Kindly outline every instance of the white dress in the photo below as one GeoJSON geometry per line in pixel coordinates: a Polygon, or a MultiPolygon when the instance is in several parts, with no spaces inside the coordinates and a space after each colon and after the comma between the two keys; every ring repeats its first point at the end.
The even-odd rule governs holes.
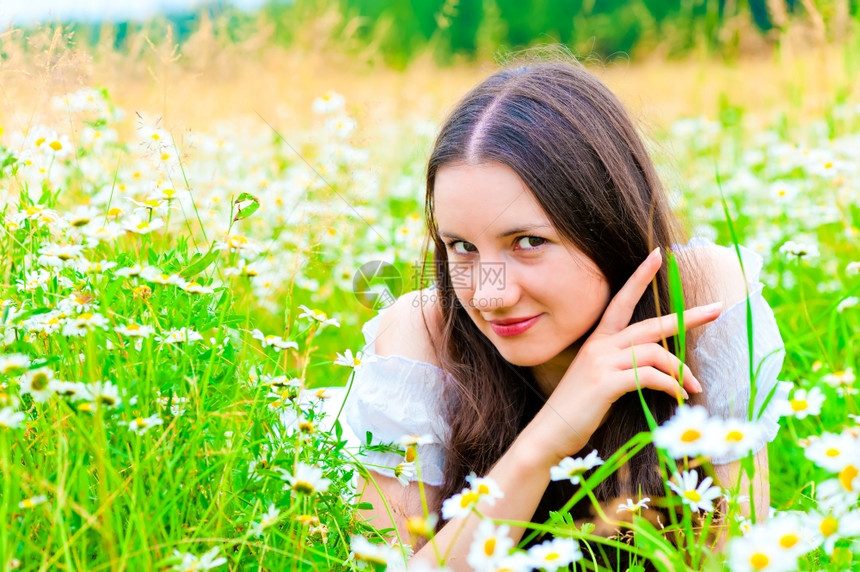
{"type": "MultiPolygon", "coordinates": [[[[444,445],[447,435],[447,426],[439,406],[447,373],[431,364],[395,355],[382,357],[375,355],[375,338],[383,310],[363,326],[362,331],[366,342],[365,353],[376,358],[357,370],[344,409],[347,425],[363,444],[369,431],[372,436],[372,443],[398,443],[403,435],[431,435],[436,442],[419,446],[418,450],[422,481],[431,486],[443,483],[444,445]]],[[[707,409],[713,417],[747,419],[750,394],[749,351],[747,336],[746,298],[725,309],[701,336],[693,352],[699,366],[697,377],[703,385],[707,409]]],[[[778,384],[777,378],[784,359],[784,346],[772,310],[762,296],[762,285],[759,280],[762,266],[762,257],[741,246],[744,271],[747,277],[753,328],[753,365],[758,368],[754,414],[758,416],[768,395],[777,386],[776,393],[759,419],[763,432],[754,450],[758,450],[777,436],[779,416],[772,405],[787,398],[786,389],[778,384]]],[[[393,476],[392,468],[404,460],[401,455],[372,451],[364,454],[362,461],[379,474],[393,476]]],[[[720,465],[737,459],[730,457],[713,457],[711,463],[720,465]]],[[[686,247],[711,244],[703,239],[693,239],[686,247]]]]}

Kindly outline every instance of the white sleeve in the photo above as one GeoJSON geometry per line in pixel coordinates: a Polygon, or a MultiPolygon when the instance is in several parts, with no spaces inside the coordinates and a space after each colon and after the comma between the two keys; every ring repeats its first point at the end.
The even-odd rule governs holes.
{"type": "MultiPolygon", "coordinates": [[[[785,385],[779,385],[777,379],[785,357],[784,345],[772,310],[761,294],[763,286],[759,280],[762,266],[762,258],[748,248],[740,247],[744,270],[747,277],[752,328],[752,382],[750,372],[750,347],[747,324],[747,298],[743,299],[726,309],[722,314],[702,335],[693,351],[699,367],[698,378],[703,386],[706,406],[712,416],[750,420],[749,411],[750,396],[754,393],[753,420],[757,420],[762,430],[760,439],[752,450],[757,451],[775,438],[779,428],[779,415],[774,405],[787,398],[785,385]]],[[[724,464],[738,459],[739,457],[723,456],[710,459],[713,464],[724,464]]]]}
{"type": "MultiPolygon", "coordinates": [[[[373,359],[357,369],[344,408],[347,423],[361,443],[366,443],[366,433],[371,433],[371,444],[398,442],[403,435],[431,436],[435,442],[418,446],[418,458],[421,480],[429,485],[439,485],[443,483],[444,443],[447,435],[446,424],[441,409],[445,373],[434,365],[395,355],[382,357],[375,355],[374,341],[380,318],[378,314],[362,328],[367,345],[363,351],[373,359]]],[[[393,468],[403,461],[403,457],[394,453],[368,451],[360,458],[367,468],[385,476],[393,476],[393,468]]]]}

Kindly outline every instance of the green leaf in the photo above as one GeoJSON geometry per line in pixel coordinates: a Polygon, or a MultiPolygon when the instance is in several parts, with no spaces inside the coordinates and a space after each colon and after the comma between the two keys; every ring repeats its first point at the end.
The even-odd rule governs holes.
{"type": "Polygon", "coordinates": [[[203,271],[207,268],[218,258],[220,251],[214,250],[214,244],[205,255],[196,254],[196,255],[192,257],[192,263],[179,273],[186,280],[195,275],[203,271]]]}
{"type": "Polygon", "coordinates": [[[241,193],[234,202],[234,206],[238,208],[233,218],[233,223],[249,217],[259,209],[259,200],[254,196],[248,193],[241,193]],[[240,206],[239,202],[251,201],[251,203],[245,206],[240,206]]]}
{"type": "MultiPolygon", "coordinates": [[[[670,305],[672,312],[677,314],[678,328],[676,355],[683,360],[685,353],[685,330],[684,317],[685,303],[679,268],[674,253],[669,252],[667,258],[668,281],[669,285],[670,305]]],[[[679,372],[679,385],[683,386],[683,368],[679,372]]]]}

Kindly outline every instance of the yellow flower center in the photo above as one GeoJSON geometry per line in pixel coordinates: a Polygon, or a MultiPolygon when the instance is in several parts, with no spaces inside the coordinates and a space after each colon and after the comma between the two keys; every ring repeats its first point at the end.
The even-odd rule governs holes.
{"type": "Polygon", "coordinates": [[[410,446],[406,448],[405,460],[408,462],[413,462],[417,456],[417,452],[415,447],[414,446],[410,446]]]}
{"type": "Polygon", "coordinates": [[[38,147],[42,145],[46,140],[44,137],[40,137],[35,141],[35,145],[38,147]]]}
{"type": "Polygon", "coordinates": [[[108,212],[107,215],[112,218],[117,217],[123,214],[123,213],[122,209],[116,207],[112,207],[108,212]]]}
{"type": "Polygon", "coordinates": [[[805,400],[791,399],[790,403],[792,410],[796,412],[802,411],[808,409],[809,406],[807,401],[805,400]]]}
{"type": "Polygon", "coordinates": [[[488,557],[493,555],[495,553],[496,543],[496,538],[488,538],[484,543],[484,552],[488,557]]]}
{"type": "Polygon", "coordinates": [[[698,503],[701,499],[702,498],[700,494],[695,490],[684,491],[684,497],[694,502],[698,503]]]}
{"type": "Polygon", "coordinates": [[[843,487],[848,491],[853,491],[853,481],[860,473],[856,467],[852,465],[847,465],[838,475],[839,480],[843,487]]]}
{"type": "Polygon", "coordinates": [[[486,484],[482,483],[481,483],[478,488],[477,493],[480,495],[487,495],[491,492],[489,488],[486,484]]]}
{"type": "Polygon", "coordinates": [[[755,570],[762,570],[766,568],[769,564],[771,560],[764,554],[760,553],[756,553],[751,556],[749,561],[751,566],[755,570]]]}
{"type": "Polygon", "coordinates": [[[49,145],[54,151],[58,151],[62,150],[63,147],[60,141],[54,140],[49,145]]]}
{"type": "Polygon", "coordinates": [[[472,491],[467,492],[462,494],[461,498],[460,503],[461,508],[467,508],[477,503],[479,498],[478,494],[472,491]]]}
{"type": "Polygon", "coordinates": [[[140,326],[136,324],[129,324],[126,329],[130,331],[135,331],[140,330],[140,326]]]}
{"type": "Polygon", "coordinates": [[[31,382],[31,388],[37,391],[42,391],[47,387],[48,383],[48,377],[45,373],[41,372],[34,375],[31,382]]]}
{"type": "Polygon", "coordinates": [[[416,517],[410,517],[407,521],[407,531],[413,536],[421,536],[425,537],[429,536],[432,532],[427,522],[423,517],[418,516],[416,517]]]}
{"type": "Polygon", "coordinates": [[[297,492],[310,495],[315,491],[313,484],[306,481],[298,480],[293,483],[293,489],[297,492]]]}
{"type": "Polygon", "coordinates": [[[837,532],[839,524],[838,520],[832,516],[828,516],[822,520],[820,526],[820,530],[822,534],[826,537],[830,536],[837,532]]]}
{"type": "Polygon", "coordinates": [[[298,425],[300,431],[304,433],[308,433],[309,434],[314,432],[314,428],[313,424],[309,421],[301,421],[298,425]]]}
{"type": "Polygon", "coordinates": [[[839,456],[840,452],[838,449],[834,448],[829,448],[825,453],[825,455],[832,458],[835,457],[839,456]]]}
{"type": "Polygon", "coordinates": [[[794,533],[790,533],[781,537],[779,541],[780,546],[786,549],[789,549],[796,545],[799,541],[799,538],[794,533]]]}
{"type": "Polygon", "coordinates": [[[680,438],[681,441],[687,443],[691,443],[701,439],[702,436],[700,432],[694,429],[689,429],[684,431],[680,438]]]}
{"type": "Polygon", "coordinates": [[[144,427],[148,424],[147,423],[146,419],[141,417],[137,417],[134,421],[138,427],[144,427]]]}
{"type": "Polygon", "coordinates": [[[241,235],[234,235],[229,238],[228,242],[231,247],[236,248],[240,248],[240,247],[248,244],[248,240],[245,236],[241,235]]]}
{"type": "Polygon", "coordinates": [[[145,230],[149,227],[149,223],[145,221],[144,221],[140,223],[135,227],[139,230],[145,230]]]}
{"type": "Polygon", "coordinates": [[[551,562],[559,559],[560,558],[560,554],[556,552],[552,552],[545,555],[544,560],[549,561],[551,562]]]}
{"type": "Polygon", "coordinates": [[[743,433],[736,430],[732,430],[727,433],[726,437],[726,441],[731,442],[741,442],[743,439],[743,433]]]}

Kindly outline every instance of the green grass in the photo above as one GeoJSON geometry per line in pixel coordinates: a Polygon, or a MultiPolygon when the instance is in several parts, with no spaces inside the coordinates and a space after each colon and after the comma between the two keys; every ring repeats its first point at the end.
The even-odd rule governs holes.
{"type": "MultiPolygon", "coordinates": [[[[349,556],[352,535],[381,536],[358,518],[353,479],[365,471],[342,436],[340,423],[325,418],[314,388],[346,385],[350,370],[333,363],[337,353],[363,348],[359,326],[375,313],[358,302],[351,291],[354,272],[367,261],[386,260],[401,271],[404,291],[414,289],[422,235],[421,156],[427,137],[393,153],[382,174],[375,171],[351,140],[320,116],[313,133],[290,133],[313,169],[268,129],[234,138],[197,134],[175,140],[155,127],[114,139],[123,123],[110,99],[97,99],[94,110],[68,111],[63,122],[0,133],[0,186],[9,190],[0,240],[2,250],[4,354],[29,356],[31,371],[47,366],[69,395],[26,393],[21,368],[2,373],[2,406],[25,415],[19,427],[0,426],[0,561],[26,569],[161,569],[180,564],[176,552],[200,555],[216,547],[231,569],[335,570],[357,566],[349,556]],[[168,216],[143,206],[138,223],[165,220],[168,224],[146,235],[121,229],[98,241],[95,229],[129,219],[138,201],[165,189],[158,207],[171,206],[168,216]],[[330,484],[312,492],[288,479],[302,463],[320,468],[330,484]],[[51,243],[84,245],[56,266],[38,258],[51,243]],[[84,327],[82,335],[65,335],[64,327],[91,313],[105,317],[105,326],[84,327]],[[274,350],[253,337],[253,329],[297,343],[298,349],[274,350]],[[116,273],[135,264],[154,266],[180,286],[154,274],[147,278],[116,273]],[[155,330],[140,343],[114,329],[132,322],[155,330]],[[183,343],[159,342],[178,327],[200,333],[202,340],[183,343]],[[340,328],[301,316],[303,304],[340,320],[340,328]],[[272,504],[278,517],[258,535],[252,530],[272,504]],[[86,271],[72,261],[115,262],[114,268],[86,271]],[[128,427],[155,415],[162,421],[139,434],[128,427]],[[117,394],[86,395],[108,380],[117,394]]],[[[720,245],[745,244],[764,257],[763,282],[787,347],[781,378],[802,389],[820,388],[826,398],[819,414],[784,418],[779,436],[769,447],[771,503],[779,511],[815,511],[817,485],[835,475],[805,458],[803,445],[823,433],[857,434],[856,381],[836,388],[827,380],[856,366],[859,276],[848,264],[860,260],[857,156],[860,110],[847,99],[825,117],[789,127],[731,108],[714,124],[694,119],[660,135],[660,142],[679,151],[671,163],[685,186],[675,193],[677,210],[720,245]],[[820,255],[798,257],[780,251],[787,240],[816,246],[820,255]]],[[[696,536],[697,521],[686,507],[678,513],[676,548],[646,518],[633,518],[634,546],[596,534],[591,525],[576,525],[560,511],[555,520],[532,529],[595,542],[606,551],[629,550],[644,560],[663,553],[661,567],[721,569],[721,557],[696,536]]],[[[800,569],[843,570],[860,549],[846,538],[835,555],[816,547],[797,561],[800,569]]],[[[590,475],[571,505],[652,437],[644,433],[590,475]]],[[[593,570],[600,560],[587,554],[580,565],[593,570]]]]}

